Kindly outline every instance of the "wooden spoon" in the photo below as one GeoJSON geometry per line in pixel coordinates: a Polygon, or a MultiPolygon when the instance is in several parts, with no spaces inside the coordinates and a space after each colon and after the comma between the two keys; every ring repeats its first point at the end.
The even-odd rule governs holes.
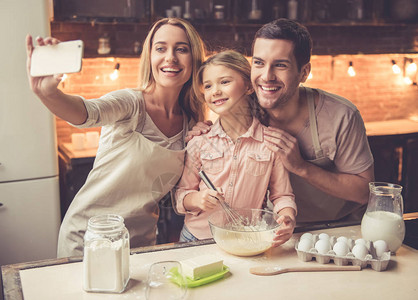
{"type": "Polygon", "coordinates": [[[262,266],[254,267],[250,268],[250,273],[263,276],[274,275],[290,272],[306,272],[329,271],[361,271],[361,266],[347,266],[325,265],[321,265],[314,267],[310,266],[306,267],[293,267],[283,268],[279,266],[262,266]]]}

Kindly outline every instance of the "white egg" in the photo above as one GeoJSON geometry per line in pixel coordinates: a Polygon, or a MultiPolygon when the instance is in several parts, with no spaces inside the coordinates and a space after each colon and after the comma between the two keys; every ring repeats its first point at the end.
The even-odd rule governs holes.
{"type": "Polygon", "coordinates": [[[366,241],[364,239],[360,238],[355,240],[355,244],[362,244],[366,246],[366,241]]]}
{"type": "Polygon", "coordinates": [[[376,254],[378,258],[382,256],[383,253],[389,251],[387,243],[383,240],[378,240],[376,241],[373,242],[374,249],[375,247],[376,254]]]}
{"type": "Polygon", "coordinates": [[[365,256],[368,254],[368,250],[366,246],[360,243],[358,244],[357,244],[353,247],[352,252],[356,258],[363,260],[364,260],[365,256]]]}
{"type": "Polygon", "coordinates": [[[312,233],[306,232],[308,233],[304,233],[300,238],[300,240],[304,239],[308,239],[312,240],[313,236],[312,233]]]}
{"type": "Polygon", "coordinates": [[[317,241],[315,245],[315,249],[321,254],[325,254],[329,251],[331,250],[331,246],[328,240],[321,239],[317,241]]]}
{"type": "Polygon", "coordinates": [[[322,234],[318,234],[320,235],[318,236],[320,240],[325,240],[329,241],[330,238],[328,234],[324,233],[320,233],[322,234]]]}
{"type": "Polygon", "coordinates": [[[333,247],[333,251],[335,252],[337,256],[346,256],[349,251],[349,247],[347,243],[345,241],[341,240],[336,242],[333,247]]]}
{"type": "Polygon", "coordinates": [[[337,238],[337,242],[343,242],[347,244],[348,244],[348,238],[344,236],[341,236],[337,238]]]}
{"type": "Polygon", "coordinates": [[[312,248],[313,248],[313,241],[308,238],[305,238],[300,240],[298,246],[298,250],[307,252],[308,251],[312,248]]]}

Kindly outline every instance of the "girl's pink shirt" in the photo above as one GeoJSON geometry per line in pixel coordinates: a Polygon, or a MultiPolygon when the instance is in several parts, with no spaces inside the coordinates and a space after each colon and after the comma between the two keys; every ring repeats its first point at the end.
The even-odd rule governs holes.
{"type": "Polygon", "coordinates": [[[267,190],[269,190],[269,198],[274,205],[274,211],[278,212],[285,207],[290,207],[297,211],[294,194],[290,182],[288,172],[284,167],[281,161],[273,152],[269,150],[264,142],[263,130],[265,128],[255,117],[251,126],[247,132],[236,140],[235,144],[223,130],[218,119],[208,133],[193,138],[188,144],[184,170],[175,193],[177,212],[185,214],[185,223],[190,232],[199,239],[212,238],[208,222],[208,217],[211,212],[198,210],[186,211],[183,202],[185,196],[190,193],[207,189],[206,185],[199,177],[198,173],[202,168],[216,187],[221,187],[226,201],[232,208],[262,208],[266,195],[267,190]]]}

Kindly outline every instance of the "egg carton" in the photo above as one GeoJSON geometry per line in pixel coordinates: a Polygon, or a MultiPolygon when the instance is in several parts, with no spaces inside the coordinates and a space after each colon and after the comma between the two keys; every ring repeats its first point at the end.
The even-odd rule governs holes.
{"type": "MultiPolygon", "coordinates": [[[[319,253],[318,250],[313,247],[307,251],[298,250],[300,239],[296,242],[295,249],[300,260],[306,262],[311,261],[314,259],[321,264],[329,264],[332,260],[335,265],[342,266],[350,264],[357,266],[361,266],[362,269],[369,266],[376,271],[385,271],[390,260],[391,251],[384,252],[378,257],[376,256],[376,252],[371,241],[366,241],[365,245],[369,252],[363,259],[358,258],[351,252],[355,244],[354,240],[347,238],[346,242],[350,250],[346,255],[342,256],[337,255],[332,249],[337,241],[337,237],[333,236],[329,236],[329,241],[331,245],[331,250],[330,250],[324,254],[319,253]]],[[[313,246],[319,239],[319,234],[312,234],[313,246]]]]}

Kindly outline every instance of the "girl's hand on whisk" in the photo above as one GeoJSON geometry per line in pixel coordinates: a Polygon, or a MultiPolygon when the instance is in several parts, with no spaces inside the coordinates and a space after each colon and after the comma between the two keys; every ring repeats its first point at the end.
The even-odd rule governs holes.
{"type": "Polygon", "coordinates": [[[223,200],[223,195],[221,192],[213,190],[208,189],[203,191],[199,191],[196,200],[195,205],[203,211],[208,211],[213,209],[219,205],[219,199],[223,200]]]}
{"type": "Polygon", "coordinates": [[[276,247],[281,245],[290,239],[292,236],[296,223],[294,216],[290,215],[281,215],[277,220],[277,221],[280,225],[276,233],[276,235],[273,239],[273,247],[276,247]]]}

